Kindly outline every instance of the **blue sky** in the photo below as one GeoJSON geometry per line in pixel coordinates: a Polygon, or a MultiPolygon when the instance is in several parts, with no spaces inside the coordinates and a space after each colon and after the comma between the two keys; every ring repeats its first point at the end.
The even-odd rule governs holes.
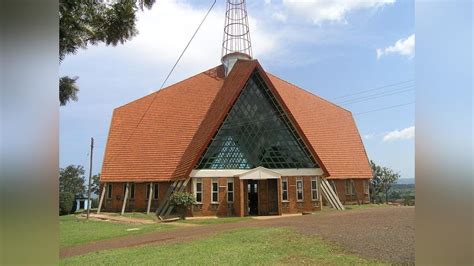
{"type": "MultiPolygon", "coordinates": [[[[353,113],[369,157],[376,162],[400,172],[403,178],[414,178],[414,103],[389,109],[385,108],[414,102],[415,55],[414,50],[414,2],[409,0],[340,0],[308,1],[283,0],[277,1],[257,1],[249,1],[248,8],[254,57],[259,60],[265,70],[318,95],[339,104],[353,113]],[[392,84],[398,85],[377,89],[392,84]]],[[[140,13],[137,25],[140,32],[133,40],[116,47],[101,45],[90,47],[66,58],[60,66],[60,75],[79,76],[78,83],[80,87],[79,100],[60,108],[60,168],[72,164],[80,164],[88,168],[88,156],[90,137],[94,137],[97,143],[94,152],[94,173],[100,172],[111,116],[113,109],[158,89],[212,1],[158,0],[153,9],[140,13]]],[[[224,17],[225,1],[219,1],[166,85],[168,85],[220,64],[220,56],[224,17]]]]}

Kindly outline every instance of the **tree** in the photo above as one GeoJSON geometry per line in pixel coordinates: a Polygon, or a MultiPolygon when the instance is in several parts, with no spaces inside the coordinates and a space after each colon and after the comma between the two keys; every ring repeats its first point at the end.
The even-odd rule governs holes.
{"type": "MultiPolygon", "coordinates": [[[[157,0],[116,0],[112,1],[96,0],[59,0],[59,58],[60,64],[67,54],[74,54],[80,49],[86,49],[88,45],[95,45],[101,43],[114,46],[121,44],[133,38],[139,32],[136,28],[136,14],[139,10],[150,9],[157,0]]],[[[79,88],[76,84],[77,77],[73,78],[65,76],[59,79],[60,103],[62,106],[71,100],[77,101],[79,88]]]]}
{"type": "Polygon", "coordinates": [[[91,190],[91,194],[92,193],[96,195],[99,195],[100,191],[100,173],[96,175],[93,175],[92,177],[91,190]]]}
{"type": "Polygon", "coordinates": [[[76,196],[84,196],[86,189],[84,184],[85,182],[84,172],[84,167],[80,165],[70,165],[65,168],[60,168],[59,187],[59,192],[69,192],[76,196]]]}
{"type": "Polygon", "coordinates": [[[400,174],[395,172],[391,169],[386,167],[382,167],[377,165],[372,161],[370,161],[371,166],[373,174],[373,178],[371,182],[372,193],[372,197],[375,203],[377,199],[381,202],[380,194],[383,194],[386,203],[388,204],[389,192],[393,184],[400,178],[400,174]]]}

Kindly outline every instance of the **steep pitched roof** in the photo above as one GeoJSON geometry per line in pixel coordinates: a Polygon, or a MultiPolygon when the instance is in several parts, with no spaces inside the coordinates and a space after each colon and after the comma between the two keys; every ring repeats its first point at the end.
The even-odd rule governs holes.
{"type": "Polygon", "coordinates": [[[257,61],[238,61],[227,78],[223,78],[222,66],[202,73],[155,93],[116,109],[113,114],[101,177],[102,181],[141,181],[168,180],[187,177],[235,101],[253,71],[259,71],[307,144],[326,175],[332,178],[367,178],[372,176],[365,151],[351,113],[293,85],[265,73],[257,61]]]}

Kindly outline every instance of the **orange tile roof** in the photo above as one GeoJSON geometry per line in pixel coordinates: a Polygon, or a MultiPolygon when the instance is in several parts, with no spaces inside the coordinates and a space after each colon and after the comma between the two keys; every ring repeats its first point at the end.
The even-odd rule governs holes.
{"type": "Polygon", "coordinates": [[[187,177],[229,111],[253,71],[257,69],[288,113],[290,118],[326,174],[331,178],[368,178],[372,176],[366,153],[354,121],[350,112],[280,79],[272,75],[267,75],[256,60],[250,61],[238,61],[228,77],[224,79],[222,66],[216,67],[125,105],[114,110],[102,168],[101,181],[106,182],[131,181],[152,181],[169,180],[187,177]]]}

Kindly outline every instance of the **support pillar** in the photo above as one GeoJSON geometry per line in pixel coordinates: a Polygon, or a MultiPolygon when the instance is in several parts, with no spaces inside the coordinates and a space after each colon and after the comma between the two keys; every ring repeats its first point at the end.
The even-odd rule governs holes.
{"type": "Polygon", "coordinates": [[[149,195],[147,207],[147,216],[150,213],[151,203],[153,196],[153,183],[151,182],[150,184],[149,195]]]}
{"type": "Polygon", "coordinates": [[[105,194],[107,187],[107,183],[104,183],[103,186],[101,193],[101,194],[98,207],[97,214],[99,214],[100,213],[103,202],[105,195],[105,194]]]}
{"type": "Polygon", "coordinates": [[[322,195],[321,180],[321,178],[319,175],[317,178],[317,185],[318,197],[320,209],[321,211],[323,207],[322,195]]]}
{"type": "Polygon", "coordinates": [[[124,198],[121,212],[121,215],[123,215],[125,211],[126,205],[128,198],[129,187],[129,183],[126,183],[126,186],[124,198]]]}

